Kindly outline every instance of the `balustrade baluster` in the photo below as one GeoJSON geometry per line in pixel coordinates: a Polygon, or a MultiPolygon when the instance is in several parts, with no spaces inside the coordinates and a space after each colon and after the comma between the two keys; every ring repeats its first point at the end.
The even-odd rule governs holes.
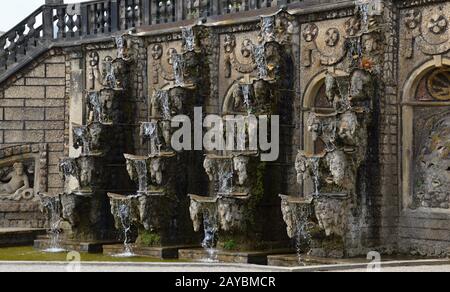
{"type": "Polygon", "coordinates": [[[4,70],[6,70],[7,57],[8,55],[6,47],[5,49],[7,39],[4,37],[0,37],[0,72],[4,70]]]}
{"type": "Polygon", "coordinates": [[[8,39],[9,45],[7,49],[8,53],[8,58],[7,62],[9,66],[9,64],[14,64],[16,61],[16,39],[17,35],[15,29],[8,34],[8,39]]]}
{"type": "Polygon", "coordinates": [[[105,32],[109,32],[111,31],[110,22],[110,2],[108,1],[106,2],[104,2],[103,11],[103,24],[104,30],[105,32]]]}
{"type": "Polygon", "coordinates": [[[95,4],[93,4],[89,6],[89,19],[90,35],[94,35],[97,34],[96,17],[96,9],[95,4]]]}
{"type": "Polygon", "coordinates": [[[65,19],[66,14],[65,12],[65,8],[58,8],[57,11],[57,25],[58,29],[57,36],[59,38],[64,38],[65,36],[65,30],[66,26],[65,19]]]}
{"type": "Polygon", "coordinates": [[[104,33],[104,18],[103,7],[103,3],[98,3],[96,6],[96,14],[95,12],[96,17],[96,21],[97,33],[102,34],[104,33]]]}
{"type": "Polygon", "coordinates": [[[36,41],[38,37],[36,34],[36,30],[34,27],[34,26],[36,22],[36,18],[34,16],[30,18],[29,18],[27,22],[28,32],[28,45],[31,46],[35,47],[37,45],[36,41]]]}
{"type": "Polygon", "coordinates": [[[75,35],[74,33],[75,23],[73,19],[74,16],[70,15],[68,15],[66,16],[67,20],[66,22],[67,30],[66,37],[74,37],[75,35]]]}

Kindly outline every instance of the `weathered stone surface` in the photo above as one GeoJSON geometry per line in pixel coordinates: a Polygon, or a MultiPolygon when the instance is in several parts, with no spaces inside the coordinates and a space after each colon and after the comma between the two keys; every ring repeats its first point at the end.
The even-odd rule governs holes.
{"type": "Polygon", "coordinates": [[[45,120],[50,121],[58,121],[56,120],[63,121],[65,118],[65,113],[62,109],[58,108],[46,108],[45,111],[45,120]]]}
{"type": "Polygon", "coordinates": [[[62,64],[47,64],[46,67],[46,77],[64,77],[65,75],[65,70],[66,68],[64,63],[62,64]]]}
{"type": "MultiPolygon", "coordinates": [[[[64,122],[60,121],[26,121],[25,124],[25,129],[28,130],[40,130],[44,129],[49,130],[63,130],[65,127],[64,122]]],[[[46,140],[46,142],[52,142],[47,140],[46,140]]],[[[58,141],[56,142],[61,142],[59,141],[58,141]]]]}
{"type": "Polygon", "coordinates": [[[37,85],[41,86],[52,85],[65,85],[65,78],[27,78],[26,81],[26,85],[29,86],[33,86],[37,85]]]}
{"type": "Polygon", "coordinates": [[[19,130],[23,129],[23,122],[19,121],[0,121],[0,129],[3,130],[19,130]]]}
{"type": "Polygon", "coordinates": [[[45,141],[50,143],[55,142],[59,142],[63,143],[64,141],[64,131],[60,130],[49,130],[45,131],[45,141]]]}
{"type": "Polygon", "coordinates": [[[65,96],[65,87],[61,86],[47,86],[46,89],[46,98],[55,99],[63,99],[65,96]]]}
{"type": "Polygon", "coordinates": [[[39,143],[44,142],[44,131],[30,130],[19,131],[17,130],[12,131],[9,130],[4,132],[4,143],[39,143]]]}
{"type": "Polygon", "coordinates": [[[45,89],[44,87],[36,86],[15,86],[8,88],[5,92],[5,98],[44,98],[45,96],[45,89]]]}
{"type": "Polygon", "coordinates": [[[25,106],[28,107],[63,107],[65,103],[64,104],[64,100],[58,99],[45,99],[41,100],[37,99],[33,99],[29,100],[25,100],[25,106]]]}
{"type": "Polygon", "coordinates": [[[43,63],[35,68],[30,72],[25,75],[25,77],[46,77],[45,75],[46,73],[45,69],[45,65],[43,63]]]}
{"type": "Polygon", "coordinates": [[[24,121],[28,120],[29,121],[39,121],[44,120],[44,109],[32,108],[5,108],[5,115],[4,119],[6,120],[17,121],[17,120],[24,121]]]}

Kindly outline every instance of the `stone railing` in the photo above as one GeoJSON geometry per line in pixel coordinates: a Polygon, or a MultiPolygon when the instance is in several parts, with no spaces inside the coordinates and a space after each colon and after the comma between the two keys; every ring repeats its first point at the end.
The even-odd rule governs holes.
{"type": "Polygon", "coordinates": [[[57,3],[43,5],[9,31],[0,37],[0,82],[2,82],[13,73],[35,57],[53,46],[80,41],[88,42],[95,38],[107,37],[118,32],[146,26],[171,23],[218,16],[266,8],[274,8],[289,5],[302,4],[311,6],[345,1],[343,0],[208,0],[104,0],[85,2],[77,4],[61,4],[63,0],[47,0],[47,3],[57,3]]]}

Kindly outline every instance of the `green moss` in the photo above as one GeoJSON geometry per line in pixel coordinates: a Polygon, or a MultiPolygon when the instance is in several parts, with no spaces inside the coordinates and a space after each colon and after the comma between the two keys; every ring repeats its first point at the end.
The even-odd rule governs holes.
{"type": "Polygon", "coordinates": [[[226,251],[227,250],[232,251],[237,249],[237,244],[234,240],[231,240],[224,242],[223,247],[226,251]]]}
{"type": "Polygon", "coordinates": [[[160,235],[150,232],[146,231],[141,233],[139,237],[138,242],[141,245],[150,247],[155,246],[159,246],[161,243],[161,239],[160,235]]]}

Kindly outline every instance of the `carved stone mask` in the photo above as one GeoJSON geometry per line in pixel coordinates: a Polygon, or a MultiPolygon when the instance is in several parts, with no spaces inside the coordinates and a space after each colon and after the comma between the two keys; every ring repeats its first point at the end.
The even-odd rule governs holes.
{"type": "Polygon", "coordinates": [[[356,141],[355,142],[356,139],[355,135],[358,124],[356,114],[352,113],[346,113],[342,115],[338,125],[338,136],[343,140],[352,145],[354,145],[356,141]]]}
{"type": "Polygon", "coordinates": [[[236,40],[234,35],[226,35],[224,41],[224,48],[226,53],[232,53],[236,46],[236,40]]]}
{"type": "Polygon", "coordinates": [[[234,157],[233,161],[234,163],[234,170],[238,172],[237,173],[239,178],[239,184],[242,185],[247,181],[248,176],[247,167],[249,162],[249,158],[240,156],[241,157],[234,157]]]}
{"type": "Polygon", "coordinates": [[[249,58],[252,56],[253,52],[253,46],[254,46],[251,40],[249,39],[245,39],[242,44],[241,49],[241,53],[244,58],[249,58]]]}
{"type": "Polygon", "coordinates": [[[204,161],[204,165],[203,165],[206,172],[208,176],[210,181],[214,181],[215,177],[215,168],[214,161],[211,159],[207,157],[204,161]]]}

